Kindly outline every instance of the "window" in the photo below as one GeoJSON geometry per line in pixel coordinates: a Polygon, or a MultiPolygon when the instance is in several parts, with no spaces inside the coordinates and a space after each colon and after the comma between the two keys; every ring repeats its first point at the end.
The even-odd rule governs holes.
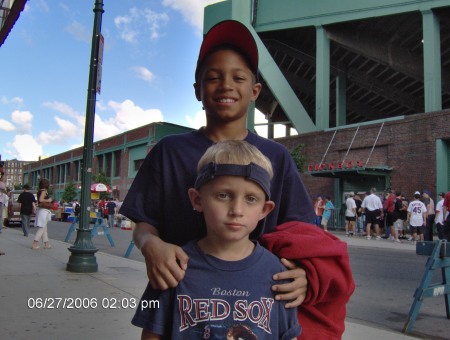
{"type": "Polygon", "coordinates": [[[98,173],[103,172],[103,167],[104,155],[98,155],[97,158],[97,167],[98,173]]]}
{"type": "Polygon", "coordinates": [[[112,161],[112,153],[108,153],[104,155],[105,159],[105,174],[109,177],[111,177],[112,173],[111,169],[112,161]]]}
{"type": "Polygon", "coordinates": [[[134,160],[134,171],[136,171],[137,172],[143,163],[144,161],[144,159],[137,159],[139,160],[134,160]]]}
{"type": "Polygon", "coordinates": [[[131,178],[135,177],[147,154],[147,147],[145,144],[141,144],[128,149],[129,156],[128,171],[128,176],[131,178]]]}
{"type": "Polygon", "coordinates": [[[120,173],[121,155],[121,151],[115,151],[113,160],[114,158],[113,172],[112,176],[115,177],[120,177],[120,173]]]}

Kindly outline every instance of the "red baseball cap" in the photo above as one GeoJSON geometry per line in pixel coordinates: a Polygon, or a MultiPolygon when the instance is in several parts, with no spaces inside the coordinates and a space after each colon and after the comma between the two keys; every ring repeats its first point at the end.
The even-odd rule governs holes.
{"type": "Polygon", "coordinates": [[[200,50],[195,73],[195,78],[198,82],[198,74],[200,66],[204,61],[205,58],[211,50],[222,45],[230,45],[235,47],[243,53],[249,63],[251,71],[256,75],[258,70],[258,51],[257,46],[252,34],[246,26],[240,22],[235,20],[226,20],[218,23],[209,30],[204,37],[200,50]]]}

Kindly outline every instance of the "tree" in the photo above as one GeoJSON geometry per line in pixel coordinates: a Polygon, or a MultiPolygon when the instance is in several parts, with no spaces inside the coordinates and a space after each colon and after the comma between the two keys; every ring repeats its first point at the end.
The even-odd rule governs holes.
{"type": "Polygon", "coordinates": [[[294,147],[290,153],[300,173],[303,173],[304,171],[305,166],[306,162],[306,159],[303,153],[303,150],[305,145],[303,144],[299,144],[295,147],[294,147]]]}
{"type": "Polygon", "coordinates": [[[101,171],[97,174],[93,174],[92,177],[92,183],[102,183],[109,186],[111,185],[110,178],[103,172],[101,171]]]}
{"type": "Polygon", "coordinates": [[[76,186],[73,182],[71,182],[66,185],[63,193],[62,198],[65,202],[71,202],[75,199],[77,195],[77,191],[76,186]]]}
{"type": "MultiPolygon", "coordinates": [[[[93,174],[92,177],[92,183],[102,183],[110,187],[111,187],[111,182],[109,177],[102,171],[101,171],[97,174],[93,174]]],[[[100,192],[100,199],[103,199],[111,195],[109,194],[111,193],[106,192],[100,192]]]]}

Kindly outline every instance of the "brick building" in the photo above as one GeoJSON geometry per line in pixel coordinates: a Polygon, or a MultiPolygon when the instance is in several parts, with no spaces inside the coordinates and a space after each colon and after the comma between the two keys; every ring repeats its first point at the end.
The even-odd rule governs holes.
{"type": "Polygon", "coordinates": [[[440,191],[449,190],[450,148],[450,110],[419,114],[385,121],[326,131],[279,139],[289,150],[300,144],[304,144],[304,153],[307,165],[301,176],[312,197],[318,194],[331,196],[337,204],[341,203],[345,194],[350,191],[367,192],[373,186],[381,193],[389,188],[402,191],[410,199],[415,191],[430,190],[434,199],[440,191]]]}
{"type": "Polygon", "coordinates": [[[16,187],[21,186],[23,182],[23,167],[30,163],[29,161],[20,161],[16,159],[13,159],[9,160],[5,160],[4,163],[4,167],[7,183],[6,181],[7,188],[12,189],[16,187]]]}
{"type": "MultiPolygon", "coordinates": [[[[114,198],[123,200],[137,172],[149,150],[163,137],[167,135],[190,131],[190,128],[168,123],[152,123],[103,140],[94,142],[93,151],[94,158],[92,164],[93,174],[104,173],[110,178],[114,198]]],[[[32,187],[37,187],[40,178],[49,178],[53,190],[55,199],[59,200],[63,194],[65,186],[69,183],[81,184],[81,178],[83,166],[83,146],[75,149],[62,153],[31,163],[24,167],[23,172],[24,183],[29,183],[32,187]]]]}

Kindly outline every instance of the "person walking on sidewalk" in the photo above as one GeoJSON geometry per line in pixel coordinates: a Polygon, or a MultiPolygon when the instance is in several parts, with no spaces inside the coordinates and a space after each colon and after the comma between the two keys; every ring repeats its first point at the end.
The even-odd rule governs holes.
{"type": "Polygon", "coordinates": [[[3,213],[6,203],[4,191],[6,191],[6,177],[4,171],[4,162],[0,160],[0,233],[2,233],[3,221],[3,213]]]}
{"type": "Polygon", "coordinates": [[[409,223],[410,228],[412,236],[411,240],[414,245],[417,239],[418,235],[421,242],[424,240],[423,232],[423,228],[427,221],[427,209],[424,203],[419,200],[421,196],[420,192],[416,191],[414,195],[414,200],[409,203],[408,210],[407,223],[409,223]]]}
{"type": "MultiPolygon", "coordinates": [[[[3,167],[4,167],[4,162],[0,160],[0,197],[3,193],[2,190],[6,190],[6,180],[3,167]]],[[[0,233],[2,233],[3,217],[3,204],[1,200],[0,202],[0,233]]],[[[5,253],[0,250],[0,255],[5,255],[5,253]]]]}
{"type": "Polygon", "coordinates": [[[4,192],[5,191],[4,189],[0,189],[0,234],[2,233],[4,216],[5,208],[7,205],[8,200],[7,202],[8,197],[7,196],[4,192]]]}
{"type": "Polygon", "coordinates": [[[44,178],[40,180],[39,184],[38,199],[38,206],[36,214],[35,223],[38,228],[32,245],[32,249],[38,249],[40,240],[42,237],[44,244],[44,249],[50,249],[51,247],[49,243],[48,236],[47,225],[51,218],[51,208],[52,200],[48,194],[48,189],[50,185],[49,180],[44,178]]]}
{"type": "Polygon", "coordinates": [[[30,188],[28,184],[23,184],[23,191],[18,197],[17,201],[20,205],[20,209],[22,228],[24,236],[28,238],[31,215],[35,209],[36,200],[34,195],[28,191],[30,188]]]}
{"type": "Polygon", "coordinates": [[[108,212],[108,216],[107,214],[108,220],[108,227],[112,229],[114,228],[114,220],[116,213],[116,204],[112,199],[108,199],[107,203],[106,204],[106,208],[108,212]]]}
{"type": "Polygon", "coordinates": [[[376,240],[381,240],[380,231],[380,220],[383,215],[383,206],[380,198],[376,194],[376,188],[372,187],[370,191],[370,195],[365,197],[362,204],[362,208],[365,209],[367,239],[370,240],[371,238],[371,228],[372,224],[375,225],[376,240]]]}

